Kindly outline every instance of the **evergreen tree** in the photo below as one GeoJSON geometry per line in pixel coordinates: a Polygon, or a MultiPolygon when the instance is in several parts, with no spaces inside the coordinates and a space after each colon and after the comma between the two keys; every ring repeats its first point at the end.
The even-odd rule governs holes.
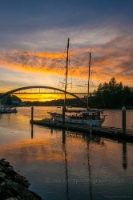
{"type": "Polygon", "coordinates": [[[132,106],[133,104],[133,91],[127,86],[123,86],[122,82],[118,83],[117,82],[115,78],[114,77],[108,82],[110,83],[106,83],[106,82],[102,84],[100,83],[98,87],[98,89],[93,92],[93,104],[91,100],[91,106],[99,108],[99,107],[104,108],[119,108],[123,106],[123,105],[128,106],[132,106]]]}
{"type": "Polygon", "coordinates": [[[6,103],[8,105],[12,105],[12,99],[11,95],[8,95],[8,97],[6,103]]]}

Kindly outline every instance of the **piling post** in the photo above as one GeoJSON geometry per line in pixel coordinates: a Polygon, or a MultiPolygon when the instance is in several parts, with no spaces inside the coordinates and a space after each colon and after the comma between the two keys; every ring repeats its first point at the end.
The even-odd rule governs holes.
{"type": "Polygon", "coordinates": [[[62,123],[65,124],[65,106],[63,106],[62,109],[62,120],[63,118],[62,123]]]}
{"type": "Polygon", "coordinates": [[[123,105],[122,110],[122,128],[123,134],[126,134],[126,109],[123,105]]]}
{"type": "Polygon", "coordinates": [[[34,107],[32,105],[31,107],[31,122],[33,122],[34,111],[34,107]]]}

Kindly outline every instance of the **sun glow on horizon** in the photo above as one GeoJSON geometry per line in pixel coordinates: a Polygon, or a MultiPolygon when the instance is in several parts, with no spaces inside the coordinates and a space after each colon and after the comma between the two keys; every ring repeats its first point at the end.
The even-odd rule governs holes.
{"type": "Polygon", "coordinates": [[[64,98],[64,94],[14,94],[22,100],[22,102],[28,101],[35,102],[33,101],[43,102],[55,100],[59,99],[63,99],[64,98]]]}
{"type": "MultiPolygon", "coordinates": [[[[64,99],[65,97],[66,96],[62,93],[63,94],[54,93],[56,94],[47,94],[49,93],[45,94],[17,94],[13,93],[15,94],[11,94],[14,95],[21,99],[23,103],[24,102],[28,101],[33,102],[43,102],[55,100],[64,99]]],[[[77,98],[71,95],[67,94],[66,97],[68,99],[77,98]]],[[[75,95],[79,98],[83,98],[84,97],[84,93],[82,94],[77,94],[75,95]]]]}

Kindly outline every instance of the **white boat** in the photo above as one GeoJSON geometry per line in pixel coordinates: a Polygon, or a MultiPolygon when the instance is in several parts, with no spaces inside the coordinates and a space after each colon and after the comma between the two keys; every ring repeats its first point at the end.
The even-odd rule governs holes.
{"type": "Polygon", "coordinates": [[[64,113],[63,110],[63,106],[62,109],[62,114],[60,114],[56,112],[48,112],[51,116],[51,120],[55,121],[56,122],[69,123],[76,124],[80,124],[90,126],[90,127],[95,126],[100,127],[103,123],[105,119],[105,115],[103,115],[103,110],[99,109],[91,109],[88,107],[89,91],[90,72],[91,57],[91,53],[89,53],[89,62],[88,79],[88,89],[87,104],[87,108],[84,110],[67,110],[66,107],[66,97],[67,83],[68,65],[68,55],[69,41],[69,37],[68,39],[67,50],[66,67],[65,90],[64,113]],[[68,115],[64,114],[66,113],[70,113],[68,115]],[[70,114],[71,113],[73,114],[70,114]]]}
{"type": "Polygon", "coordinates": [[[1,104],[0,109],[0,114],[11,113],[17,113],[17,109],[15,108],[11,108],[6,106],[2,106],[1,104]]]}
{"type": "MultiPolygon", "coordinates": [[[[103,110],[93,109],[89,109],[91,110],[85,110],[75,111],[75,112],[68,110],[70,111],[66,111],[72,114],[66,115],[65,116],[65,123],[77,124],[86,125],[92,127],[92,126],[101,127],[101,126],[103,123],[105,119],[105,115],[103,115],[103,110]]],[[[49,112],[49,113],[51,116],[51,120],[53,120],[55,122],[63,122],[63,114],[61,114],[54,112],[49,112]]]]}

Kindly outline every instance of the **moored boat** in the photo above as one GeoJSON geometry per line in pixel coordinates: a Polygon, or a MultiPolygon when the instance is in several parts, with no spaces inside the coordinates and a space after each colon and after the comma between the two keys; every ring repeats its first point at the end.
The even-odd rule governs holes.
{"type": "Polygon", "coordinates": [[[15,108],[13,108],[5,106],[0,106],[0,114],[11,113],[17,113],[17,109],[15,108]]]}
{"type": "MultiPolygon", "coordinates": [[[[67,111],[67,113],[70,113],[65,115],[65,123],[77,124],[86,125],[91,126],[89,127],[95,126],[100,127],[103,123],[105,119],[105,115],[103,115],[103,110],[93,109],[89,109],[91,110],[80,110],[75,112],[71,111],[67,111]]],[[[51,120],[52,120],[56,122],[63,122],[63,114],[61,114],[54,112],[49,112],[49,113],[51,116],[51,120]]]]}
{"type": "Polygon", "coordinates": [[[68,123],[75,124],[79,124],[86,125],[92,127],[92,126],[96,126],[100,127],[103,123],[105,119],[105,115],[103,115],[103,110],[97,109],[90,109],[88,105],[89,103],[89,95],[90,77],[90,73],[91,57],[91,53],[89,53],[89,62],[88,79],[88,85],[87,102],[86,100],[87,105],[86,109],[82,110],[80,109],[79,111],[75,110],[67,110],[66,107],[66,98],[67,84],[68,66],[68,53],[69,43],[69,39],[68,37],[67,52],[66,63],[66,67],[65,88],[65,92],[64,107],[62,107],[62,114],[55,112],[47,112],[51,115],[51,119],[50,120],[57,122],[68,123]],[[73,113],[68,115],[66,113],[73,113]]]}

